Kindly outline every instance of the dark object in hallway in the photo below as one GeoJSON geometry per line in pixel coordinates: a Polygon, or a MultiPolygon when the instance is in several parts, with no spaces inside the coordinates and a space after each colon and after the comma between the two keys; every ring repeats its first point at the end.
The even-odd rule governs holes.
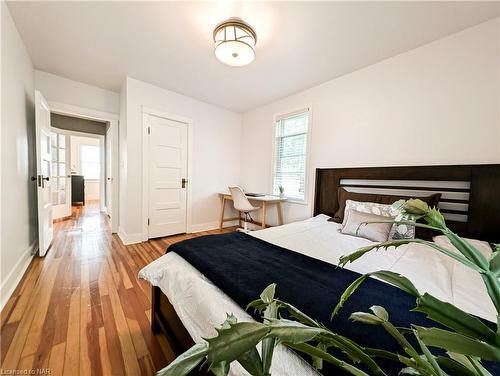
{"type": "Polygon", "coordinates": [[[85,193],[84,176],[82,175],[72,175],[71,178],[71,186],[72,206],[76,203],[81,203],[85,206],[85,193]]]}

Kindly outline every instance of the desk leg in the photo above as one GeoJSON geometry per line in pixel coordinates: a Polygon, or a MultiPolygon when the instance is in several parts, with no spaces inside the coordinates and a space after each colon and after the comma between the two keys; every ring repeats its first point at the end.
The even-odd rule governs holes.
{"type": "Polygon", "coordinates": [[[225,197],[222,197],[221,202],[221,207],[220,222],[220,226],[219,227],[221,231],[223,229],[224,215],[225,201],[226,201],[225,197]]]}
{"type": "Polygon", "coordinates": [[[283,219],[283,215],[281,202],[277,202],[276,207],[277,208],[278,222],[279,225],[283,225],[284,224],[283,219]]]}
{"type": "Polygon", "coordinates": [[[265,229],[266,227],[266,210],[267,206],[265,201],[263,201],[262,206],[262,229],[265,229]]]}

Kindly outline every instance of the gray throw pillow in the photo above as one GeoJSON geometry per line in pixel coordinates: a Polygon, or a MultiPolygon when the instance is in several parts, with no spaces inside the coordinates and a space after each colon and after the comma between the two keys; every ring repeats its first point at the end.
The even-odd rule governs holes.
{"type": "Polygon", "coordinates": [[[377,242],[384,242],[388,240],[390,235],[393,224],[392,222],[384,223],[369,223],[365,224],[365,222],[371,222],[392,221],[392,217],[385,216],[362,212],[354,210],[350,210],[345,218],[345,222],[342,227],[341,232],[345,234],[366,238],[366,239],[377,242]]]}

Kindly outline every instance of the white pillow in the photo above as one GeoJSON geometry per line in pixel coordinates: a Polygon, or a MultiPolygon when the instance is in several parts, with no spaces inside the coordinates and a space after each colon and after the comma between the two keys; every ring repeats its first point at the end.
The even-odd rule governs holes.
{"type": "MultiPolygon", "coordinates": [[[[394,209],[391,205],[368,202],[363,202],[351,200],[346,200],[346,203],[344,215],[344,220],[342,226],[344,226],[349,215],[350,210],[378,215],[388,217],[388,220],[392,220],[399,214],[399,210],[394,209]]],[[[415,238],[415,227],[401,224],[397,225],[395,223],[392,227],[389,239],[411,239],[415,238]]]]}
{"type": "MultiPolygon", "coordinates": [[[[484,257],[489,260],[491,258],[493,250],[492,249],[488,242],[475,239],[462,238],[475,247],[478,251],[482,253],[484,257]]],[[[437,244],[445,248],[455,252],[460,253],[451,243],[449,239],[444,235],[433,236],[433,241],[437,244]]]]}
{"type": "Polygon", "coordinates": [[[393,225],[390,223],[380,223],[388,219],[386,216],[382,216],[369,213],[361,212],[355,210],[351,210],[346,217],[347,219],[342,227],[341,232],[345,234],[361,237],[376,242],[384,242],[388,240],[393,225]],[[368,223],[370,222],[377,222],[375,223],[368,223]]]}

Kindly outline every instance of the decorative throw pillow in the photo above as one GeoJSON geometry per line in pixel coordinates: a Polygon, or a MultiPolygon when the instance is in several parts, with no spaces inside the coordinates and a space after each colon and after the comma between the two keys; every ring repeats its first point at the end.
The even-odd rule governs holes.
{"type": "MultiPolygon", "coordinates": [[[[346,200],[343,227],[346,222],[350,210],[354,210],[360,212],[368,213],[385,217],[389,217],[388,220],[393,220],[399,213],[399,211],[391,207],[391,205],[367,202],[362,202],[350,200],[346,200]]],[[[396,239],[411,239],[415,238],[415,227],[402,224],[392,224],[391,232],[389,238],[396,239]]]]}
{"type": "Polygon", "coordinates": [[[390,235],[393,224],[391,223],[381,223],[381,221],[387,221],[389,218],[385,216],[353,210],[350,210],[345,216],[346,221],[342,227],[341,232],[345,234],[366,238],[366,239],[377,242],[384,242],[388,240],[390,235]],[[376,223],[365,223],[367,222],[378,222],[376,223]]]}
{"type": "MultiPolygon", "coordinates": [[[[390,205],[399,200],[404,199],[406,200],[413,197],[404,196],[376,194],[349,192],[344,187],[339,187],[337,193],[337,199],[339,206],[338,210],[334,214],[329,220],[338,223],[343,223],[346,203],[347,200],[362,202],[367,202],[390,205]]],[[[417,197],[425,202],[431,207],[436,207],[442,194],[436,193],[425,197],[417,197]]],[[[432,230],[421,228],[416,228],[416,237],[427,240],[431,240],[434,234],[432,230]]]]}

